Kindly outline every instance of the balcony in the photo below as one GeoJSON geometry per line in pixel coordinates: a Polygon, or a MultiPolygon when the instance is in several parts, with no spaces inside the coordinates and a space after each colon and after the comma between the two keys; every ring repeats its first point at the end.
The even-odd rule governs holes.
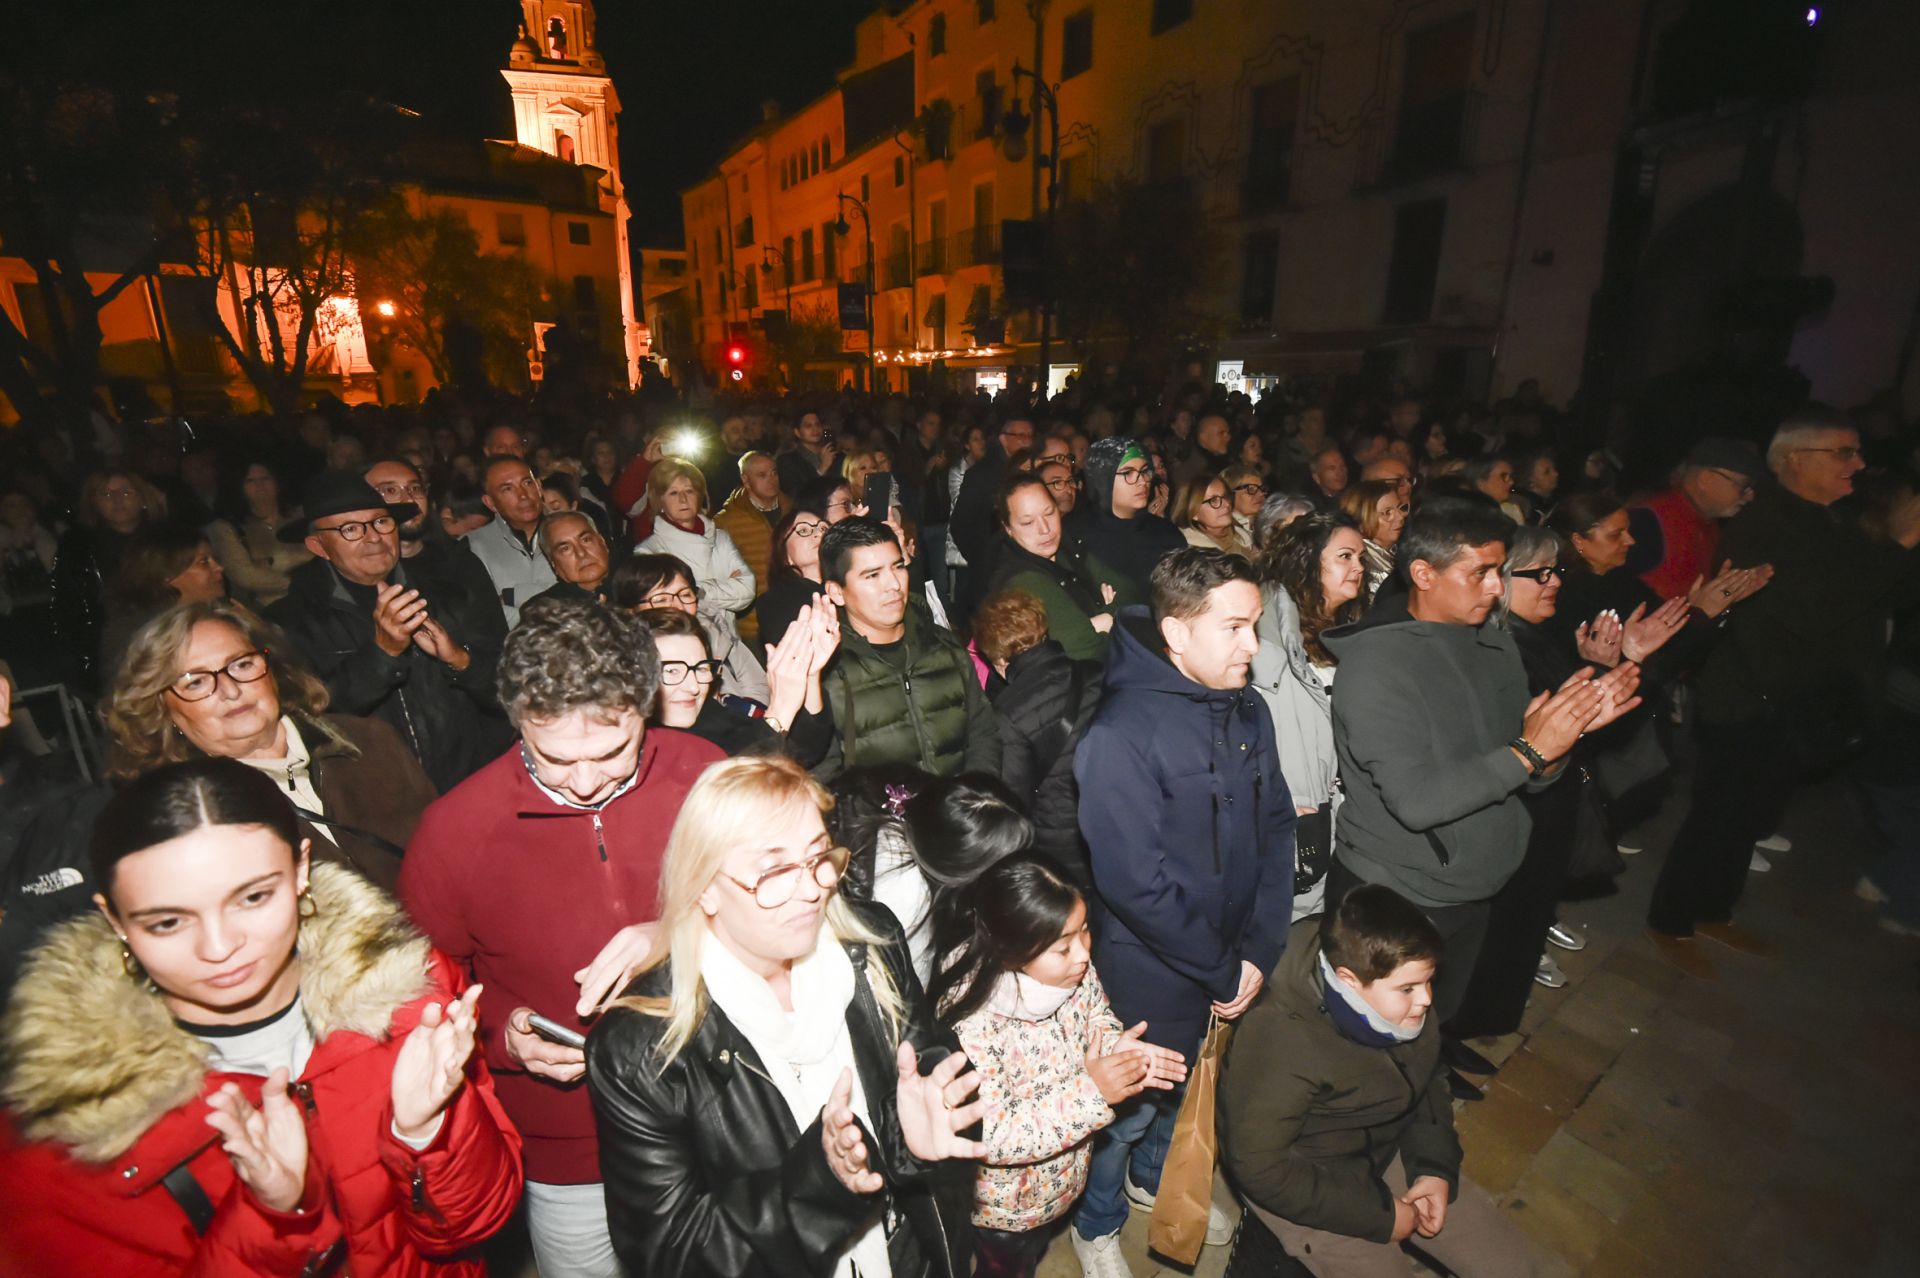
{"type": "Polygon", "coordinates": [[[948,268],[949,245],[951,237],[937,237],[921,243],[917,264],[917,274],[922,277],[945,274],[948,268]]]}
{"type": "Polygon", "coordinates": [[[998,264],[1000,257],[1000,224],[992,221],[961,230],[952,237],[954,269],[970,266],[998,264]]]}
{"type": "Polygon", "coordinates": [[[883,274],[885,288],[904,288],[911,287],[914,281],[911,264],[911,254],[903,252],[886,255],[883,274]]]}

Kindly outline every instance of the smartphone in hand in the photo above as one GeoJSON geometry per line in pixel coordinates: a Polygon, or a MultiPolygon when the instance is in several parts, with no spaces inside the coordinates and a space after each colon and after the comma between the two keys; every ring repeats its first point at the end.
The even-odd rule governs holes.
{"type": "Polygon", "coordinates": [[[895,482],[892,474],[883,472],[868,475],[863,482],[862,502],[866,506],[868,517],[877,520],[884,520],[895,502],[895,482]]]}
{"type": "Polygon", "coordinates": [[[529,1023],[532,1030],[541,1037],[553,1043],[584,1051],[586,1039],[582,1034],[535,1012],[529,1012],[529,1023]]]}

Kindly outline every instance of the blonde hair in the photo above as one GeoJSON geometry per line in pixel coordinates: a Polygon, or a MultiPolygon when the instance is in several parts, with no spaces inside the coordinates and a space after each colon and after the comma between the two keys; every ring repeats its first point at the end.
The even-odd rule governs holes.
{"type": "MultiPolygon", "coordinates": [[[[663,860],[660,884],[660,924],[642,973],[668,965],[671,985],[667,997],[626,997],[609,1004],[662,1019],[667,1023],[655,1053],[664,1068],[691,1042],[707,1011],[707,995],[700,974],[701,952],[711,933],[698,899],[718,877],[730,851],[761,836],[778,815],[804,804],[823,815],[833,808],[833,798],[804,768],[786,757],[745,757],[726,759],[707,768],[687,794],[671,832],[663,860]]],[[[877,946],[883,939],[861,923],[837,891],[826,904],[825,925],[837,942],[877,946]]],[[[869,961],[864,971],[877,1005],[896,1035],[904,1019],[902,998],[883,964],[869,961]]]]}
{"type": "Polygon", "coordinates": [[[700,514],[709,513],[709,496],[707,483],[703,472],[691,462],[681,458],[669,456],[663,458],[652,467],[647,480],[647,507],[657,516],[661,513],[663,496],[675,481],[683,477],[689,479],[697,498],[700,514]]]}
{"type": "Polygon", "coordinates": [[[159,765],[200,757],[200,753],[175,726],[163,695],[181,673],[181,659],[194,627],[203,622],[217,622],[237,630],[251,647],[268,652],[268,671],[275,680],[282,712],[317,718],[326,708],[329,696],[322,681],[286,655],[285,640],[276,629],[243,605],[226,599],[207,602],[175,603],[145,624],[133,637],[103,707],[102,716],[110,738],[109,772],[127,780],[159,765]]]}

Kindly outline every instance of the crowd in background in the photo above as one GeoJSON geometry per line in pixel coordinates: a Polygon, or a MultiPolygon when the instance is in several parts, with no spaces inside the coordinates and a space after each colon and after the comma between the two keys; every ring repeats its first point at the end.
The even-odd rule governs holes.
{"type": "MultiPolygon", "coordinates": [[[[1682,763],[1688,815],[1661,859],[1646,928],[1667,962],[1710,979],[1713,947],[1772,953],[1735,915],[1748,877],[1791,848],[1780,821],[1798,788],[1846,769],[1884,840],[1857,884],[1889,931],[1920,935],[1920,629],[1920,441],[1885,416],[1807,406],[1730,437],[1592,446],[1530,386],[1490,407],[1344,394],[1302,382],[1252,397],[1192,383],[1155,394],[768,396],[706,402],[649,392],[592,405],[321,406],[293,421],[199,417],[16,428],[0,439],[0,995],[0,1185],[26,1209],[0,1228],[8,1272],[477,1273],[476,1248],[520,1208],[545,1276],[648,1273],[1029,1274],[1063,1228],[1086,1274],[1120,1278],[1120,1225],[1155,1202],[1187,1081],[1223,1022],[1236,1028],[1217,1071],[1220,1164],[1246,1214],[1234,1245],[1319,1275],[1377,1274],[1405,1241],[1461,1276],[1532,1273],[1528,1246],[1462,1173],[1451,1109],[1495,1069],[1467,1040],[1517,1030],[1531,989],[1566,983],[1553,954],[1587,944],[1561,903],[1611,889],[1682,763]],[[102,777],[92,774],[64,700],[99,723],[102,777]]],[[[1237,1237],[1217,1206],[1205,1241],[1237,1237]]]]}

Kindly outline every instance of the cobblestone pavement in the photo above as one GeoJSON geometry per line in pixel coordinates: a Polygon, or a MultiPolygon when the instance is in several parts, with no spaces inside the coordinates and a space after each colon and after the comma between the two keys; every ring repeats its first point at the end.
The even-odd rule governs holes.
{"type": "MultiPolygon", "coordinates": [[[[1851,890],[1875,842],[1847,789],[1834,783],[1800,795],[1785,823],[1794,850],[1772,857],[1773,871],[1751,876],[1739,921],[1778,944],[1777,957],[1757,959],[1700,940],[1714,974],[1703,980],[1668,965],[1642,933],[1645,904],[1682,804],[1673,801],[1645,830],[1647,851],[1630,859],[1616,896],[1563,907],[1562,918],[1590,940],[1581,953],[1554,952],[1570,981],[1558,992],[1537,987],[1519,1034],[1474,1043],[1502,1066],[1482,1102],[1457,1107],[1468,1173],[1500,1201],[1537,1245],[1542,1278],[1837,1278],[1844,1275],[1903,1278],[1920,1273],[1920,1249],[1908,1215],[1920,1200],[1920,943],[1883,932],[1851,890]]],[[[1122,1234],[1135,1278],[1171,1271],[1146,1253],[1147,1214],[1137,1209],[1122,1234]]],[[[1041,1278],[1077,1278],[1079,1267],[1064,1235],[1041,1265],[1041,1278]]],[[[1193,1274],[1215,1278],[1226,1268],[1227,1248],[1206,1248],[1193,1274]]],[[[517,1259],[495,1272],[533,1278],[533,1266],[517,1259]]]]}

